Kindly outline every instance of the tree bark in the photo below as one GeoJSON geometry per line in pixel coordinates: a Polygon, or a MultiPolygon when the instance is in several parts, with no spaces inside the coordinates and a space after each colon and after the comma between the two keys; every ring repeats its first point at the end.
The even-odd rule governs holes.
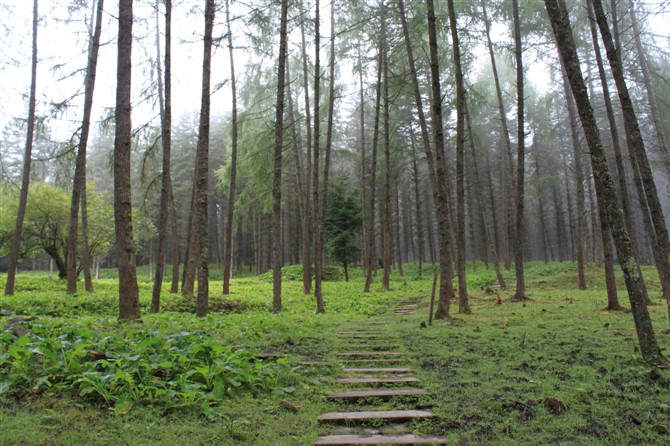
{"type": "Polygon", "coordinates": [[[567,12],[563,0],[545,0],[545,6],[549,16],[561,58],[564,64],[588,144],[598,197],[598,203],[605,207],[626,284],[642,356],[647,362],[656,363],[665,361],[658,346],[645,300],[640,290],[639,279],[641,272],[635,256],[631,242],[625,227],[622,212],[619,206],[613,180],[608,167],[597,124],[588,97],[567,12]]]}
{"type": "Polygon", "coordinates": [[[512,0],[514,21],[515,56],[516,62],[517,106],[517,166],[515,204],[516,211],[515,214],[516,233],[515,242],[515,264],[516,288],[514,299],[519,300],[525,299],[525,281],[523,261],[523,257],[525,234],[524,205],[525,137],[524,110],[524,86],[520,26],[518,0],[512,0]]]}
{"type": "Polygon", "coordinates": [[[224,261],[223,292],[224,296],[230,294],[230,281],[232,274],[232,249],[233,227],[234,208],[236,199],[237,154],[238,148],[238,127],[237,104],[237,90],[234,63],[234,55],[230,14],[229,0],[226,0],[226,17],[230,63],[230,73],[232,101],[232,128],[231,145],[230,176],[228,200],[228,205],[226,211],[226,218],[224,240],[224,261]]]}
{"type": "Polygon", "coordinates": [[[209,285],[209,236],[208,213],[208,196],[210,125],[210,103],[211,63],[213,38],[212,38],[215,10],[214,0],[206,0],[205,11],[205,27],[203,39],[203,59],[201,101],[201,107],[196,158],[195,177],[195,227],[197,227],[198,251],[198,283],[196,305],[196,316],[201,317],[206,316],[208,311],[209,285]]]}
{"type": "MultiPolygon", "coordinates": [[[[304,200],[305,204],[306,220],[303,227],[302,242],[303,285],[303,293],[307,294],[311,293],[312,285],[312,255],[311,251],[312,245],[313,226],[312,209],[311,203],[312,199],[312,191],[310,185],[312,170],[312,131],[311,112],[309,96],[309,80],[307,58],[304,20],[300,22],[300,27],[302,44],[301,49],[302,54],[303,84],[305,107],[306,133],[306,140],[307,150],[306,159],[304,200]]],[[[301,8],[301,14],[304,12],[301,8]]]]}
{"type": "Polygon", "coordinates": [[[571,134],[573,154],[576,203],[577,222],[576,239],[576,252],[578,271],[578,283],[579,289],[583,290],[587,288],[585,271],[586,269],[586,229],[584,189],[585,185],[583,169],[581,158],[581,149],[579,139],[579,133],[577,121],[577,114],[565,71],[562,68],[564,92],[568,114],[568,118],[571,134]]]}
{"type": "Polygon", "coordinates": [[[70,209],[67,265],[67,287],[68,293],[77,293],[77,268],[76,264],[77,252],[79,208],[82,201],[82,192],[86,179],[86,158],[87,144],[90,126],[90,121],[95,83],[97,63],[102,23],[102,17],[104,5],[104,0],[98,0],[95,21],[95,29],[90,38],[84,97],[84,107],[81,131],[76,160],[70,209]]]}
{"type": "Polygon", "coordinates": [[[382,219],[381,217],[382,229],[383,272],[382,285],[382,290],[389,291],[390,287],[390,273],[392,260],[391,243],[392,234],[391,225],[391,205],[390,178],[391,174],[390,145],[390,111],[388,51],[386,35],[385,18],[383,15],[381,48],[382,54],[383,86],[383,121],[384,143],[384,182],[382,206],[382,219]]]}
{"type": "Polygon", "coordinates": [[[282,311],[281,269],[282,265],[281,246],[281,196],[282,162],[284,105],[286,64],[287,42],[287,22],[288,0],[282,0],[281,7],[280,40],[277,74],[278,79],[277,92],[277,99],[275,119],[274,166],[272,193],[273,198],[272,249],[273,277],[273,312],[278,313],[282,311]]]}
{"type": "Polygon", "coordinates": [[[164,75],[161,69],[160,33],[159,20],[159,0],[156,5],[157,33],[156,41],[157,47],[157,71],[159,95],[159,104],[161,117],[162,163],[160,207],[158,222],[158,241],[155,279],[152,293],[151,312],[155,313],[159,311],[161,294],[167,254],[167,244],[168,214],[170,210],[171,176],[171,124],[172,120],[171,101],[171,24],[172,4],[171,0],[165,0],[165,50],[164,75]],[[163,74],[166,78],[163,83],[163,74]]]}
{"type": "Polygon", "coordinates": [[[623,112],[624,123],[629,149],[634,155],[638,165],[651,218],[658,245],[659,253],[657,264],[663,292],[663,296],[666,300],[668,308],[668,315],[670,319],[670,242],[663,213],[642,137],[636,115],[626,83],[621,61],[617,54],[602,6],[601,0],[593,0],[594,12],[606,51],[612,72],[617,88],[619,99],[623,112]]]}
{"type": "Polygon", "coordinates": [[[320,100],[320,80],[321,76],[320,57],[320,1],[316,0],[315,5],[315,40],[314,87],[314,132],[313,136],[314,140],[313,147],[314,154],[313,171],[313,183],[312,187],[313,199],[314,243],[315,247],[314,251],[315,255],[315,275],[314,290],[316,301],[316,312],[321,313],[325,311],[322,292],[322,288],[323,264],[319,262],[319,241],[321,240],[320,233],[323,229],[320,224],[320,213],[321,209],[320,196],[320,100]]]}
{"type": "Polygon", "coordinates": [[[467,290],[465,251],[466,247],[465,234],[465,200],[464,177],[464,155],[465,133],[465,96],[464,77],[462,72],[457,22],[453,0],[447,0],[452,41],[452,54],[454,63],[456,86],[456,111],[457,115],[456,142],[456,188],[457,214],[456,237],[456,252],[459,298],[459,313],[471,314],[467,290]]]}
{"type": "Polygon", "coordinates": [[[119,22],[117,72],[116,107],[115,115],[116,119],[114,150],[114,210],[117,253],[117,262],[119,277],[119,320],[125,320],[140,319],[139,294],[137,282],[134,248],[132,219],[131,178],[131,105],[132,33],[133,17],[132,0],[119,0],[119,22]]]}
{"type": "Polygon", "coordinates": [[[11,249],[8,264],[7,277],[5,289],[5,295],[9,296],[14,294],[15,280],[19,255],[21,237],[27,204],[31,165],[31,157],[34,138],[35,121],[37,57],[38,4],[38,0],[34,0],[33,5],[32,51],[31,74],[31,85],[30,89],[27,134],[24,155],[20,196],[16,221],[11,244],[11,249]]]}

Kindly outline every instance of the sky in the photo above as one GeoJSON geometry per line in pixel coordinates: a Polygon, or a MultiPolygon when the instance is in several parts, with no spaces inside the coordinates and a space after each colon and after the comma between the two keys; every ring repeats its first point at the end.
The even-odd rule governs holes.
{"type": "MultiPolygon", "coordinates": [[[[67,139],[78,125],[83,97],[83,69],[86,64],[89,19],[92,13],[90,5],[72,15],[67,6],[75,1],[39,0],[38,59],[38,112],[46,112],[48,103],[62,101],[79,93],[72,102],[72,109],[56,116],[51,125],[55,139],[67,139]]],[[[0,0],[0,129],[14,118],[24,118],[27,114],[27,97],[30,81],[32,1],[27,0],[0,0]]],[[[173,32],[173,115],[178,115],[198,111],[200,99],[202,47],[201,38],[204,23],[201,6],[186,11],[185,6],[175,6],[173,32]]],[[[135,0],[135,16],[145,18],[135,22],[134,35],[144,37],[141,44],[135,43],[133,48],[134,68],[134,103],[133,118],[135,124],[155,118],[156,106],[141,99],[141,93],[149,87],[145,79],[153,79],[149,61],[156,58],[155,35],[156,18],[153,6],[146,1],[135,0]]],[[[116,53],[115,36],[117,31],[115,17],[118,1],[105,0],[105,12],[94,103],[94,119],[98,119],[114,106],[116,53]]],[[[649,18],[648,29],[659,37],[657,42],[666,48],[670,46],[668,30],[670,3],[666,0],[647,0],[647,9],[653,13],[649,18]]],[[[212,86],[229,78],[228,48],[222,47],[214,51],[212,86]]],[[[226,84],[212,96],[212,114],[219,114],[229,111],[231,107],[230,85],[226,84]]],[[[528,78],[540,90],[546,89],[550,79],[541,63],[529,67],[528,78]]],[[[236,70],[239,79],[249,55],[249,51],[236,50],[236,70]]],[[[223,33],[222,12],[215,28],[215,33],[223,33]]],[[[482,47],[479,57],[487,64],[488,56],[482,47]]],[[[341,70],[341,77],[348,76],[346,68],[341,70]]],[[[327,9],[321,13],[327,17],[327,9]]]]}

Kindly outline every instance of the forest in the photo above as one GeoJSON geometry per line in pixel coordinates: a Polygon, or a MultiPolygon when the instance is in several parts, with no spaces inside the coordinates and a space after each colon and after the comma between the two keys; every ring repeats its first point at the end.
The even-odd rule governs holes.
{"type": "Polygon", "coordinates": [[[11,427],[0,435],[0,444],[211,444],[668,444],[670,411],[670,145],[670,4],[664,0],[208,0],[6,1],[0,2],[0,95],[0,285],[0,424],[11,427]]]}

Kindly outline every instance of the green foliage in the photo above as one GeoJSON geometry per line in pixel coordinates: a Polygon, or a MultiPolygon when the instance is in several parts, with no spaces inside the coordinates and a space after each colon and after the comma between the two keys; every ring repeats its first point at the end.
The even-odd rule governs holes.
{"type": "Polygon", "coordinates": [[[358,189],[349,189],[345,178],[339,177],[333,183],[328,195],[328,209],[326,221],[327,251],[332,258],[343,265],[346,275],[348,265],[358,259],[360,248],[353,243],[356,234],[362,225],[362,217],[358,189]]]}
{"type": "Polygon", "coordinates": [[[0,371],[4,379],[0,382],[0,392],[19,396],[57,390],[73,390],[81,397],[113,407],[116,411],[127,412],[136,404],[153,404],[165,411],[188,407],[198,408],[206,414],[228,397],[244,392],[258,392],[268,390],[280,375],[288,372],[286,367],[280,364],[255,360],[256,353],[243,346],[225,346],[203,332],[185,332],[167,334],[152,330],[130,330],[119,336],[103,336],[79,325],[66,324],[33,323],[27,327],[29,334],[16,339],[9,330],[2,333],[1,343],[5,346],[0,353],[0,371]]]}
{"type": "MultiPolygon", "coordinates": [[[[55,262],[61,277],[65,275],[65,264],[67,257],[67,243],[69,227],[70,197],[68,192],[45,183],[33,183],[30,187],[21,243],[21,258],[28,258],[40,251],[47,253],[55,262]]],[[[87,185],[89,252],[89,256],[104,255],[109,251],[114,236],[113,211],[110,198],[105,194],[96,192],[93,182],[87,185]]],[[[8,253],[11,238],[14,228],[18,206],[18,193],[16,189],[4,188],[0,193],[0,256],[8,253]]]]}

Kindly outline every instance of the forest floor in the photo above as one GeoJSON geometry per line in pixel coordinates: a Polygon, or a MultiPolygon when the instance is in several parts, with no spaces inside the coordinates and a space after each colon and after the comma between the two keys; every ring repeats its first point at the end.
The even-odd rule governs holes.
{"type": "MultiPolygon", "coordinates": [[[[330,430],[316,421],[321,414],[349,409],[348,404],[323,398],[328,391],[341,390],[334,381],[344,373],[335,365],[301,365],[300,361],[332,361],[345,342],[338,334],[377,322],[405,355],[428,395],[407,403],[408,407],[431,407],[437,417],[410,423],[409,430],[416,435],[444,435],[452,445],[526,445],[557,444],[584,445],[668,445],[670,438],[670,370],[651,367],[641,361],[631,314],[627,311],[607,312],[603,270],[592,265],[588,270],[588,290],[578,290],[574,263],[532,263],[526,269],[529,301],[510,303],[513,290],[499,292],[503,302],[498,305],[493,272],[482,267],[468,271],[472,315],[460,314],[454,302],[450,325],[438,320],[425,329],[432,281],[431,273],[418,277],[415,265],[407,265],[404,276],[392,274],[391,292],[382,292],[377,282],[372,293],[362,293],[363,280],[355,270],[351,282],[330,281],[323,284],[327,313],[315,315],[313,297],[302,295],[298,269],[287,268],[284,275],[284,311],[277,316],[271,312],[271,281],[268,276],[234,279],[231,297],[213,293],[209,317],[200,320],[189,313],[194,303],[166,293],[161,314],[148,314],[151,282],[141,282],[142,323],[120,324],[116,323],[116,281],[112,278],[98,280],[94,294],[65,295],[65,284],[45,274],[25,273],[18,277],[15,297],[0,297],[0,310],[13,313],[0,319],[0,395],[0,445],[203,445],[307,445],[330,430]],[[418,303],[414,314],[394,314],[396,304],[410,300],[418,303]],[[11,325],[6,320],[16,315],[38,319],[11,325]],[[183,375],[173,374],[176,363],[183,375]]],[[[665,303],[660,300],[659,285],[652,268],[644,268],[654,304],[650,307],[658,340],[665,354],[670,357],[670,334],[665,303]]],[[[620,302],[628,307],[626,292],[620,282],[620,302]]],[[[220,282],[213,281],[209,290],[219,290],[220,282]]],[[[505,277],[513,284],[511,270],[505,277]]]]}

